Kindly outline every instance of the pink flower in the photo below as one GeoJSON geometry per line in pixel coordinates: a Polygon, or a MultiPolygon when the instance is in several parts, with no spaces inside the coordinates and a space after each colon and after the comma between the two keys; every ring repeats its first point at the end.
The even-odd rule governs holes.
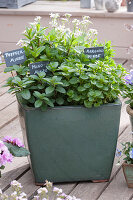
{"type": "Polygon", "coordinates": [[[12,154],[11,155],[8,149],[0,139],[0,167],[3,166],[5,166],[6,163],[11,162],[12,162],[13,157],[12,154]]]}
{"type": "Polygon", "coordinates": [[[5,136],[3,139],[3,141],[8,143],[12,143],[13,140],[11,136],[5,136]]]}
{"type": "Polygon", "coordinates": [[[21,141],[17,138],[14,138],[12,142],[14,146],[15,145],[19,147],[24,147],[24,146],[21,141]]]}
{"type": "Polygon", "coordinates": [[[10,144],[20,147],[24,147],[24,146],[21,141],[17,138],[12,138],[9,136],[7,136],[3,138],[3,141],[8,143],[12,143],[10,144]]]}

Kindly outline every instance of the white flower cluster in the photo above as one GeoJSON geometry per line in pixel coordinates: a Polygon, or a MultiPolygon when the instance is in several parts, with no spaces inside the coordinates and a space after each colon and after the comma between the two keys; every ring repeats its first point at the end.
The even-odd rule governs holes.
{"type": "MultiPolygon", "coordinates": [[[[90,24],[92,24],[92,23],[89,16],[83,16],[82,19],[83,20],[75,19],[70,20],[72,15],[68,13],[64,14],[63,17],[59,17],[61,16],[57,13],[51,13],[50,16],[51,20],[49,23],[50,27],[55,31],[56,41],[61,41],[65,44],[69,44],[69,41],[74,40],[80,36],[83,36],[84,40],[87,43],[91,46],[91,42],[93,46],[93,41],[96,39],[97,35],[97,30],[89,28],[90,24]],[[73,27],[71,30],[70,27],[73,27]]],[[[26,47],[32,49],[33,49],[33,44],[43,44],[46,38],[47,38],[48,36],[51,41],[50,36],[46,35],[45,34],[44,29],[45,31],[45,28],[40,26],[40,22],[41,18],[42,17],[38,16],[34,19],[34,23],[30,23],[30,27],[26,29],[23,33],[27,38],[25,39],[20,39],[17,44],[18,45],[21,47],[26,47]]],[[[70,46],[72,44],[71,42],[70,46]]]]}
{"type": "MultiPolygon", "coordinates": [[[[81,199],[77,199],[74,195],[73,197],[69,195],[67,195],[64,193],[63,193],[62,189],[56,188],[58,187],[53,187],[53,184],[50,182],[46,181],[45,187],[39,188],[37,192],[37,194],[38,195],[34,196],[34,200],[50,200],[51,196],[51,194],[52,194],[55,200],[64,200],[62,199],[69,200],[79,200],[81,199]]],[[[3,200],[10,200],[8,199],[15,200],[28,200],[28,199],[27,195],[23,192],[21,191],[22,187],[20,183],[17,181],[15,180],[11,182],[11,186],[13,191],[11,194],[12,195],[6,195],[4,192],[3,194],[1,189],[0,192],[0,199],[3,200]]]]}
{"type": "Polygon", "coordinates": [[[16,45],[20,46],[21,47],[25,47],[23,46],[27,47],[30,43],[30,41],[28,40],[20,39],[16,45]]]}

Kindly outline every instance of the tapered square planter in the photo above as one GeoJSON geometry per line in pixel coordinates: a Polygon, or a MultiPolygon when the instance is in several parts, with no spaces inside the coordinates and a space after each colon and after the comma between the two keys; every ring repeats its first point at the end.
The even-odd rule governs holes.
{"type": "Polygon", "coordinates": [[[103,105],[97,108],[88,109],[82,106],[62,106],[53,108],[49,108],[46,112],[42,112],[41,110],[24,106],[18,98],[20,121],[26,145],[29,149],[31,154],[30,157],[31,166],[34,174],[36,184],[40,184],[44,183],[46,179],[53,182],[71,182],[75,181],[104,180],[109,180],[112,168],[116,148],[119,126],[121,105],[120,101],[111,104],[103,105]]]}
{"type": "Polygon", "coordinates": [[[14,8],[13,9],[19,8],[23,6],[36,1],[37,0],[0,0],[0,8],[5,8],[3,7],[8,8],[12,8],[10,9],[14,8]]]}

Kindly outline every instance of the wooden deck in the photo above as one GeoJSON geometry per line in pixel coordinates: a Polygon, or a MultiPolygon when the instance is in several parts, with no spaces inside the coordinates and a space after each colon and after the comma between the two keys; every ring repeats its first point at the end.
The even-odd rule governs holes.
{"type": "MultiPolygon", "coordinates": [[[[123,174],[121,166],[116,166],[117,158],[115,158],[114,164],[111,177],[109,182],[102,183],[80,182],[73,183],[67,184],[54,184],[58,187],[63,189],[66,194],[74,195],[79,198],[83,200],[129,200],[133,199],[133,189],[128,189],[123,174]]],[[[22,135],[20,126],[18,118],[17,105],[16,98],[11,95],[6,93],[7,88],[1,88],[9,74],[3,73],[4,67],[3,65],[0,69],[0,139],[7,135],[18,137],[22,140],[22,135]]],[[[27,158],[15,158],[12,164],[7,165],[0,180],[0,187],[5,193],[9,194],[11,191],[10,182],[15,179],[22,183],[24,192],[27,193],[29,199],[32,199],[36,192],[39,187],[35,186],[31,170],[28,163],[27,158]]],[[[125,142],[131,138],[131,132],[129,120],[128,116],[125,109],[126,105],[123,103],[121,114],[121,118],[119,134],[118,143],[118,149],[121,145],[121,142],[125,142]]],[[[116,62],[121,63],[126,67],[131,68],[131,61],[123,60],[116,60],[116,62]]]]}

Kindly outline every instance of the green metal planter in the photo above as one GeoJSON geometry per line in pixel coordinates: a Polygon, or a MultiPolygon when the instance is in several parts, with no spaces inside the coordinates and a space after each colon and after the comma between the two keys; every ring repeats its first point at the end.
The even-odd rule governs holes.
{"type": "Polygon", "coordinates": [[[20,121],[26,145],[29,149],[31,153],[30,160],[35,179],[37,185],[44,183],[46,179],[53,182],[67,182],[96,180],[99,181],[105,181],[109,180],[112,168],[116,147],[120,118],[121,102],[119,101],[112,104],[103,105],[97,108],[88,109],[81,106],[62,106],[53,108],[49,108],[46,112],[34,108],[30,108],[22,104],[18,98],[20,121]]]}

